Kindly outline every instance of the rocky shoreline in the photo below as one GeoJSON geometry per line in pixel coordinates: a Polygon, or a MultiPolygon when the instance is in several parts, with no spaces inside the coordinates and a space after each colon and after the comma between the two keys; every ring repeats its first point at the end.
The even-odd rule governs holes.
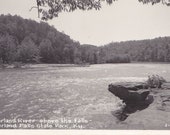
{"type": "Polygon", "coordinates": [[[146,83],[141,82],[135,83],[129,83],[125,82],[121,83],[109,84],[109,91],[116,96],[120,98],[125,104],[121,109],[116,111],[112,112],[112,115],[116,116],[118,120],[120,130],[121,129],[147,129],[145,130],[154,129],[158,130],[162,129],[166,130],[170,129],[170,83],[164,83],[161,88],[151,88],[147,87],[146,83]]]}

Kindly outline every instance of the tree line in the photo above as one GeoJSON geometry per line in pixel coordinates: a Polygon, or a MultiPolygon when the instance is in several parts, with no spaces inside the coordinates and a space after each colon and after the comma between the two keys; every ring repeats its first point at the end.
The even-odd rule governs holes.
{"type": "Polygon", "coordinates": [[[80,45],[80,43],[71,39],[69,36],[57,30],[52,26],[50,26],[46,23],[42,22],[38,23],[38,22],[32,20],[24,19],[18,16],[5,15],[1,15],[0,18],[0,63],[11,63],[15,62],[30,63],[47,63],[76,64],[91,63],[89,64],[110,63],[127,63],[132,61],[165,62],[170,62],[170,37],[162,37],[150,40],[131,41],[110,43],[99,47],[92,45],[80,45]]]}
{"type": "Polygon", "coordinates": [[[46,63],[77,63],[81,62],[80,57],[80,43],[73,40],[67,35],[56,30],[53,26],[49,26],[48,24],[43,22],[37,23],[38,22],[32,20],[24,19],[18,16],[5,15],[1,15],[0,18],[0,61],[3,63],[11,63],[15,61],[19,61],[25,63],[43,62],[46,63]]]}
{"type": "Polygon", "coordinates": [[[170,62],[170,37],[158,37],[160,38],[151,39],[136,41],[129,41],[123,42],[111,43],[103,47],[103,50],[104,48],[106,54],[107,54],[106,58],[113,54],[116,55],[116,54],[121,55],[127,55],[125,56],[129,57],[130,61],[134,61],[139,62],[137,61],[144,62],[170,62]]]}

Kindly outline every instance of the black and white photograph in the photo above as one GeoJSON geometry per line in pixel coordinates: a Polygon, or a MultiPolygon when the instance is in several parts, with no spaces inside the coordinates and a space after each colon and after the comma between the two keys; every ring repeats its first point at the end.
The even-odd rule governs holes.
{"type": "Polygon", "coordinates": [[[122,130],[154,130],[170,130],[170,15],[170,0],[0,0],[0,130],[11,130],[15,129],[30,130],[76,130],[80,131],[89,130],[109,131],[122,130]]]}

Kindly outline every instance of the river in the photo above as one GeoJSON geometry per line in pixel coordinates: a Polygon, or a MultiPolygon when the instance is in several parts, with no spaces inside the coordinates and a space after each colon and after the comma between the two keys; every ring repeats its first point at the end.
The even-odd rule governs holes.
{"type": "MultiPolygon", "coordinates": [[[[122,81],[142,81],[146,80],[148,75],[157,74],[163,77],[167,80],[170,80],[170,64],[148,63],[132,63],[128,64],[104,64],[92,65],[89,67],[59,67],[54,65],[38,66],[34,66],[30,68],[22,69],[0,69],[0,118],[1,120],[5,118],[8,119],[44,119],[49,120],[66,119],[66,120],[84,119],[88,121],[82,121],[83,128],[90,129],[116,129],[121,127],[114,116],[112,114],[113,111],[119,108],[121,104],[122,104],[120,100],[108,91],[108,86],[110,83],[122,81]]],[[[72,128],[70,127],[62,127],[65,128],[72,128]]],[[[71,127],[74,128],[80,128],[78,127],[71,127]]],[[[54,128],[60,128],[59,126],[54,128]]]]}

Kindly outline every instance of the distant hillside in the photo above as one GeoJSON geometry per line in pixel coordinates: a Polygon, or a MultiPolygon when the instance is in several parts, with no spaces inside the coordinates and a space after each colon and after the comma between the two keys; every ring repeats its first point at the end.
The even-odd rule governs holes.
{"type": "Polygon", "coordinates": [[[4,15],[0,15],[0,63],[12,63],[16,61],[27,63],[65,63],[69,64],[70,63],[77,64],[88,63],[92,64],[105,63],[127,63],[133,61],[158,62],[170,62],[170,37],[162,37],[149,40],[132,41],[120,42],[112,43],[99,47],[92,45],[84,44],[86,45],[81,45],[77,42],[73,40],[67,35],[58,31],[53,27],[43,22],[38,23],[38,22],[32,20],[24,19],[18,16],[4,15]]]}
{"type": "Polygon", "coordinates": [[[131,61],[136,61],[155,62],[170,62],[170,37],[160,37],[158,38],[145,40],[133,41],[120,42],[112,43],[106,45],[102,47],[100,47],[103,52],[105,56],[104,55],[105,60],[111,59],[117,55],[124,56],[128,57],[131,61]]]}
{"type": "Polygon", "coordinates": [[[83,60],[88,62],[91,63],[127,63],[132,61],[141,62],[170,62],[170,37],[159,37],[159,38],[144,40],[132,41],[116,42],[110,43],[100,47],[97,47],[93,45],[83,45],[81,48],[83,60]]]}
{"type": "Polygon", "coordinates": [[[79,43],[74,41],[67,35],[56,30],[54,27],[50,26],[46,23],[42,22],[38,23],[38,22],[32,20],[24,19],[18,16],[5,15],[1,15],[0,18],[0,61],[4,63],[10,63],[16,61],[20,61],[25,63],[30,62],[58,63],[77,63],[81,62],[80,57],[80,45],[79,43]]]}

